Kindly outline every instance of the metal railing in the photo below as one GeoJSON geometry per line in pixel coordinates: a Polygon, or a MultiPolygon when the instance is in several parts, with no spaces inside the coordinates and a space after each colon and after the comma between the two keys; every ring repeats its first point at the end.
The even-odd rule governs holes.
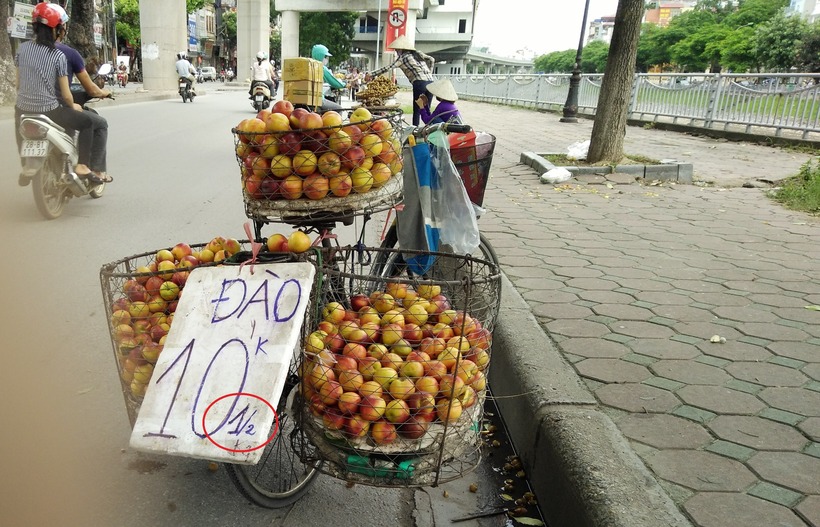
{"type": "MultiPolygon", "coordinates": [[[[787,136],[804,140],[820,140],[820,74],[635,74],[628,112],[629,119],[650,122],[668,122],[701,128],[768,135],[773,132],[776,137],[787,136]]],[[[566,102],[570,74],[540,75],[511,74],[507,75],[437,75],[450,80],[461,98],[549,110],[561,110],[566,102]]],[[[580,115],[595,115],[603,74],[583,75],[579,88],[578,111],[580,115]]],[[[400,84],[410,85],[402,75],[400,84]]]]}

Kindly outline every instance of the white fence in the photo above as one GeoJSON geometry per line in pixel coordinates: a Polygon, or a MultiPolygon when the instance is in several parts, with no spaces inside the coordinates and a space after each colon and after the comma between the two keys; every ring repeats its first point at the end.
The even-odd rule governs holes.
{"type": "MultiPolygon", "coordinates": [[[[629,118],[649,122],[669,122],[710,129],[718,129],[802,139],[815,141],[820,140],[820,74],[635,74],[629,108],[629,118]]],[[[565,104],[569,88],[570,74],[550,75],[439,75],[438,78],[449,78],[461,98],[541,109],[561,110],[565,104]]],[[[583,75],[579,86],[578,101],[578,113],[582,115],[595,115],[603,75],[583,75]]]]}

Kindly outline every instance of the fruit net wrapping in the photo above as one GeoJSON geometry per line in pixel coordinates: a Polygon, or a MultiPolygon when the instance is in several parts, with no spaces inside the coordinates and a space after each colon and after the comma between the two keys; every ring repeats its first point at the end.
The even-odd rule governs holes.
{"type": "Polygon", "coordinates": [[[348,213],[353,210],[373,212],[390,208],[401,201],[401,177],[402,161],[400,144],[401,110],[372,115],[370,119],[311,129],[293,129],[278,131],[251,132],[243,129],[242,124],[232,130],[237,163],[240,169],[243,198],[247,217],[262,222],[282,220],[286,216],[308,216],[314,213],[348,213]],[[342,134],[348,135],[350,147],[346,146],[346,140],[342,134]]]}
{"type": "Polygon", "coordinates": [[[471,202],[480,207],[483,203],[484,195],[489,178],[490,168],[492,163],[496,137],[490,133],[473,131],[465,134],[450,134],[449,138],[450,148],[450,157],[464,185],[471,202]]]}
{"type": "Polygon", "coordinates": [[[300,384],[294,410],[300,431],[293,446],[305,464],[323,460],[322,471],[343,480],[377,486],[429,486],[458,478],[475,468],[481,457],[483,411],[493,329],[500,299],[500,272],[493,263],[476,258],[445,253],[426,253],[436,260],[427,276],[410,276],[403,268],[399,249],[348,248],[324,249],[317,267],[322,270],[315,311],[306,315],[306,333],[299,370],[300,384]],[[350,324],[336,323],[336,337],[324,323],[341,315],[337,304],[341,305],[347,317],[374,334],[366,338],[352,333],[350,324]],[[374,316],[370,309],[353,310],[363,302],[362,295],[388,302],[380,307],[373,299],[370,307],[382,313],[377,327],[362,321],[362,310],[374,316]],[[403,291],[412,293],[394,304],[397,312],[404,311],[405,323],[400,329],[386,322],[395,318],[386,295],[401,297],[403,291]],[[378,391],[373,382],[381,383],[384,405],[366,395],[378,391]],[[417,308],[404,307],[404,303],[430,307],[426,315],[417,308]],[[466,343],[459,353],[446,344],[466,343]],[[396,368],[396,375],[377,371],[396,368]],[[405,340],[388,346],[401,335],[405,340]]]}

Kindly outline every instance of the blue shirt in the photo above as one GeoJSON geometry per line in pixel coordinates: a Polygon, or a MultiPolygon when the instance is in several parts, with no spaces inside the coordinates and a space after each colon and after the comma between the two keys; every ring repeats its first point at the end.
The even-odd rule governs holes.
{"type": "Polygon", "coordinates": [[[73,79],[76,74],[85,70],[84,60],[78,51],[62,43],[58,42],[55,46],[66,56],[68,68],[68,74],[67,74],[70,85],[73,79]]]}

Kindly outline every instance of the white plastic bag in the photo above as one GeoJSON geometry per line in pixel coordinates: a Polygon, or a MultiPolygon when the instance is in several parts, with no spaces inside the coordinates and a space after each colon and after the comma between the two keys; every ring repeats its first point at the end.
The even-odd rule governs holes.
{"type": "Polygon", "coordinates": [[[567,157],[572,159],[585,160],[587,157],[588,151],[590,144],[590,140],[580,142],[576,142],[570,145],[567,150],[567,157]]]}
{"type": "Polygon", "coordinates": [[[572,178],[572,173],[565,168],[561,167],[558,167],[551,169],[540,176],[540,182],[546,184],[550,184],[561,183],[567,181],[572,178]]]}

